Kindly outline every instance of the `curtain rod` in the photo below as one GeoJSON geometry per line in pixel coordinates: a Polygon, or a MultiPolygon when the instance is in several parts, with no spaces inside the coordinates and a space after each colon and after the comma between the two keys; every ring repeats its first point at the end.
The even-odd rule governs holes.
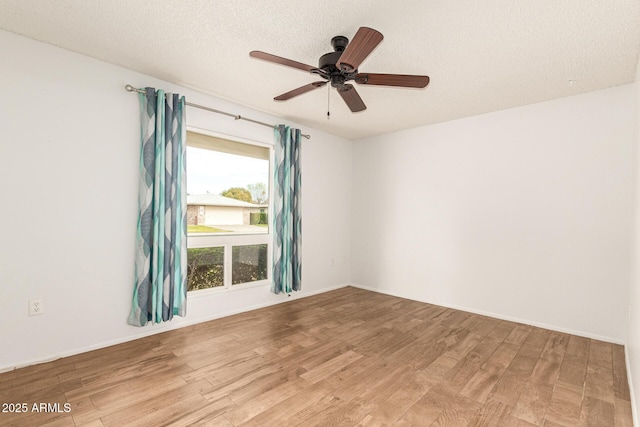
{"type": "MultiPolygon", "coordinates": [[[[274,129],[275,126],[262,122],[258,121],[245,117],[218,110],[208,107],[188,102],[185,102],[186,105],[196,108],[232,117],[236,120],[243,120],[247,121],[274,129]]],[[[125,85],[125,89],[130,92],[136,92],[144,94],[146,93],[144,90],[136,88],[128,84],[125,85]]],[[[310,135],[304,134],[301,133],[301,136],[307,139],[310,139],[310,135]]]]}

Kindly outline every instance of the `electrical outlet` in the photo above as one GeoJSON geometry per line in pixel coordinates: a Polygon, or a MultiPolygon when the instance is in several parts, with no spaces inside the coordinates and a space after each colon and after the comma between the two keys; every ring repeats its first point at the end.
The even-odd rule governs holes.
{"type": "Polygon", "coordinates": [[[29,300],[29,316],[40,315],[44,313],[44,307],[43,300],[44,299],[40,298],[39,299],[35,299],[29,300]]]}

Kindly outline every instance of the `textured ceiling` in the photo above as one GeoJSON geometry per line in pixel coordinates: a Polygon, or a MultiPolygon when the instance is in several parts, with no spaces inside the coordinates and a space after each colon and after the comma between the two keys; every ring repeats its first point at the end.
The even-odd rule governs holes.
{"type": "Polygon", "coordinates": [[[473,0],[454,1],[442,0],[352,0],[344,3],[300,0],[251,1],[239,0],[0,0],[0,28],[223,98],[330,133],[352,139],[394,131],[605,88],[633,82],[640,49],[640,1],[636,0],[473,0]],[[425,90],[355,85],[369,109],[352,114],[335,91],[330,92],[331,120],[326,119],[328,89],[322,88],[283,102],[273,101],[273,97],[319,79],[305,72],[250,58],[250,50],[260,50],[315,66],[320,55],[332,51],[330,39],[341,34],[351,39],[361,25],[379,30],[386,38],[358,69],[363,72],[430,75],[431,83],[425,90]]]}

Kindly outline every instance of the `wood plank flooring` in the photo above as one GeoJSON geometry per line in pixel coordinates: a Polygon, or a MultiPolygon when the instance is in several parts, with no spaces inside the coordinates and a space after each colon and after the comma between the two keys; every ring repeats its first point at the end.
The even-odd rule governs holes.
{"type": "Polygon", "coordinates": [[[197,425],[228,426],[441,426],[633,426],[623,346],[621,346],[348,287],[342,289],[153,336],[131,342],[38,365],[0,374],[0,403],[28,403],[28,413],[0,413],[0,425],[52,426],[197,425]],[[34,402],[54,404],[42,412],[32,412],[34,402]]]}

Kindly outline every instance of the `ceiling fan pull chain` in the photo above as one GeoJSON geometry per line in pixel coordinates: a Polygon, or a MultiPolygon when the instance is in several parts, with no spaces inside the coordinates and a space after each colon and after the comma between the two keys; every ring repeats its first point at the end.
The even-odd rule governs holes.
{"type": "Polygon", "coordinates": [[[327,85],[328,89],[327,104],[327,120],[331,119],[330,118],[330,99],[331,85],[327,85]]]}

